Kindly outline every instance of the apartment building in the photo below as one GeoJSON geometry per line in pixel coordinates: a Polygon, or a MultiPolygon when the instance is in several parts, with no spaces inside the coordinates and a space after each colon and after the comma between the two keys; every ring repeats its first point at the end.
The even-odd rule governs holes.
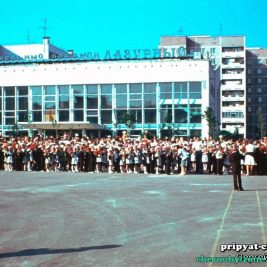
{"type": "Polygon", "coordinates": [[[247,64],[247,121],[247,136],[250,138],[256,138],[261,137],[266,134],[267,120],[267,49],[261,48],[248,48],[246,52],[247,64]]]}
{"type": "Polygon", "coordinates": [[[182,48],[185,50],[186,55],[192,55],[205,59],[209,59],[214,69],[219,69],[221,73],[219,77],[220,81],[219,85],[216,89],[216,93],[219,95],[217,104],[219,112],[219,121],[221,130],[226,130],[233,133],[237,131],[244,137],[246,137],[246,71],[246,57],[245,36],[221,36],[217,37],[205,36],[163,36],[160,40],[160,48],[170,51],[175,47],[182,48]]]}

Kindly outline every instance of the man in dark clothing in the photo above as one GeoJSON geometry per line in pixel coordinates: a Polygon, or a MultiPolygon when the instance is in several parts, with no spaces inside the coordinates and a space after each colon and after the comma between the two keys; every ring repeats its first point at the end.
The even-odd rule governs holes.
{"type": "Polygon", "coordinates": [[[240,164],[241,159],[244,159],[244,156],[240,154],[237,147],[233,147],[232,153],[230,155],[230,161],[232,169],[233,179],[233,183],[234,187],[233,190],[236,191],[243,191],[242,185],[241,174],[241,162],[240,164]]]}

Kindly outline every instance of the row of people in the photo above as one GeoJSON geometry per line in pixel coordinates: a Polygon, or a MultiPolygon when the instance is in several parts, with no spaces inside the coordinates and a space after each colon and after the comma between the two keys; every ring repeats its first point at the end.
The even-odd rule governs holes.
{"type": "Polygon", "coordinates": [[[110,138],[94,139],[76,136],[72,138],[65,134],[63,137],[52,138],[45,138],[42,136],[19,138],[4,139],[0,141],[0,169],[4,170],[33,171],[40,171],[105,172],[137,173],[141,172],[148,173],[167,173],[165,174],[176,173],[184,174],[189,171],[194,173],[223,174],[230,174],[230,156],[233,146],[239,147],[239,151],[245,156],[245,160],[241,160],[241,164],[246,166],[245,174],[250,175],[255,171],[254,166],[256,166],[257,174],[263,174],[266,172],[267,152],[266,145],[263,140],[257,140],[255,144],[247,140],[241,140],[237,142],[231,141],[217,141],[210,139],[203,139],[195,138],[191,140],[179,139],[155,139],[150,140],[146,138],[134,140],[127,138],[110,138]]]}

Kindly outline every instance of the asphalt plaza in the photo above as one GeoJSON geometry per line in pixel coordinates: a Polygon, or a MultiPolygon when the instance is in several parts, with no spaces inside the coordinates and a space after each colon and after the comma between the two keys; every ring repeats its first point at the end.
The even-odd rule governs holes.
{"type": "MultiPolygon", "coordinates": [[[[0,266],[39,266],[43,267],[54,266],[110,266],[114,267],[127,266],[157,266],[180,267],[207,266],[237,266],[236,264],[222,263],[196,263],[196,257],[236,256],[237,252],[233,251],[220,252],[220,244],[266,244],[267,204],[267,176],[243,177],[244,192],[232,192],[232,176],[186,175],[187,176],[172,175],[112,174],[20,172],[0,172],[0,266]]],[[[246,251],[248,255],[253,254],[264,255],[266,251],[246,251]]],[[[243,266],[267,266],[265,263],[239,264],[243,266]]]]}

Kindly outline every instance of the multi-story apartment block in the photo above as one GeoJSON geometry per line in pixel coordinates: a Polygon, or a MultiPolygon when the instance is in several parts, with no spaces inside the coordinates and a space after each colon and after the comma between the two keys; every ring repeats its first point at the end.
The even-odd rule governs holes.
{"type": "Polygon", "coordinates": [[[194,55],[194,57],[198,57],[206,59],[210,59],[214,69],[220,69],[220,84],[216,90],[220,97],[217,104],[219,107],[220,112],[219,116],[220,120],[221,130],[226,130],[232,132],[238,131],[242,136],[246,137],[246,75],[245,71],[246,67],[245,36],[221,36],[217,37],[205,36],[165,36],[160,38],[160,48],[165,49],[170,52],[173,49],[184,49],[186,55],[194,55]]]}
{"type": "Polygon", "coordinates": [[[264,133],[264,131],[266,135],[267,117],[267,49],[261,48],[248,48],[246,52],[247,64],[247,127],[247,135],[252,138],[261,137],[264,133]]]}

